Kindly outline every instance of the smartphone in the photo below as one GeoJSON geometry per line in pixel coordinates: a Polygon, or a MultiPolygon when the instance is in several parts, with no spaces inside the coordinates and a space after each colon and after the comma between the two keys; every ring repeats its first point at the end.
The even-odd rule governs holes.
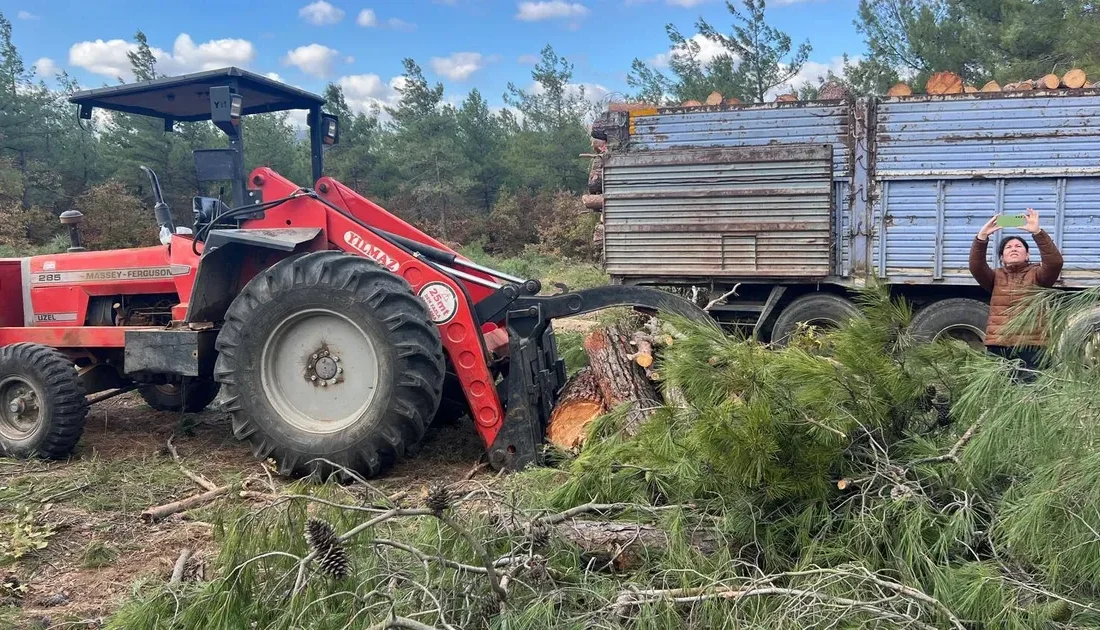
{"type": "Polygon", "coordinates": [[[1002,228],[1016,228],[1024,226],[1026,223],[1026,219],[1024,215],[1020,215],[1012,214],[1014,215],[1003,214],[998,217],[997,221],[997,225],[1002,228]]]}

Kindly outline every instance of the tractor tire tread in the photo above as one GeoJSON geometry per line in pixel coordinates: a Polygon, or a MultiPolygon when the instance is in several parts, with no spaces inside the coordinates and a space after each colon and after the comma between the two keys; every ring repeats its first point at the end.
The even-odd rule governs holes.
{"type": "Polygon", "coordinates": [[[7,445],[0,446],[0,454],[24,456],[36,455],[47,459],[63,459],[69,456],[82,436],[87,418],[88,406],[84,388],[71,360],[54,348],[32,343],[18,343],[0,347],[0,366],[14,364],[14,370],[24,376],[38,381],[48,402],[50,413],[45,422],[49,425],[32,452],[9,452],[7,445]]]}
{"type": "Polygon", "coordinates": [[[288,291],[321,286],[330,291],[351,294],[356,303],[370,305],[384,329],[389,330],[393,357],[403,365],[393,382],[392,400],[377,429],[357,443],[326,457],[338,466],[372,477],[404,455],[408,446],[421,440],[439,405],[445,368],[441,337],[437,327],[432,324],[426,306],[403,279],[368,258],[335,251],[324,251],[293,256],[271,266],[248,284],[228,309],[216,346],[219,354],[214,377],[225,387],[226,410],[230,412],[234,436],[252,443],[254,455],[260,458],[275,457],[281,474],[292,475],[333,472],[333,467],[307,461],[318,456],[298,453],[267,434],[250,416],[248,405],[241,398],[235,358],[243,342],[243,333],[255,311],[288,291]]]}

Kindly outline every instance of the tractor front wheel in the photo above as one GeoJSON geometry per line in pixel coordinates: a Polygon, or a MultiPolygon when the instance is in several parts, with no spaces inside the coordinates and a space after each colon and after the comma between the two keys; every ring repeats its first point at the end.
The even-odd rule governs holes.
{"type": "Polygon", "coordinates": [[[195,413],[204,410],[218,395],[220,388],[220,384],[212,380],[201,379],[189,381],[185,384],[177,383],[153,384],[142,385],[137,391],[149,406],[158,411],[195,413]]]}
{"type": "Polygon", "coordinates": [[[88,408],[83,386],[71,360],[53,348],[31,343],[17,343],[0,348],[0,455],[14,457],[38,457],[60,459],[68,456],[75,447],[83,432],[88,408]]]}
{"type": "Polygon", "coordinates": [[[217,342],[219,354],[215,375],[226,390],[226,408],[231,412],[235,437],[249,440],[256,457],[274,459],[281,474],[329,473],[343,468],[371,477],[405,453],[406,448],[420,441],[440,403],[445,367],[440,337],[423,303],[404,280],[366,258],[328,251],[307,254],[283,260],[257,275],[231,304],[217,342]]]}

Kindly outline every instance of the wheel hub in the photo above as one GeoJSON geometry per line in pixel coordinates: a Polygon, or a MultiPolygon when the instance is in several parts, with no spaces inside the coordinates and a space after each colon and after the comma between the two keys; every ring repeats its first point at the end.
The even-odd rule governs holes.
{"type": "Polygon", "coordinates": [[[3,413],[0,413],[0,435],[10,439],[22,439],[34,432],[41,419],[41,408],[40,399],[36,389],[29,383],[17,377],[9,377],[0,383],[0,399],[3,405],[3,413]]]}
{"type": "Polygon", "coordinates": [[[315,308],[288,315],[274,327],[262,351],[261,380],[267,400],[282,419],[301,429],[316,433],[332,433],[351,425],[364,415],[373,400],[379,381],[380,366],[378,353],[370,336],[359,324],[343,314],[326,308],[315,308]]]}

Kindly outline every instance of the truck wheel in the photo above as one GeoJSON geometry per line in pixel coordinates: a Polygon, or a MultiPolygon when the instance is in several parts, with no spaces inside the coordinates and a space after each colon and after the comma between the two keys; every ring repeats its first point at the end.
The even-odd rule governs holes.
{"type": "Polygon", "coordinates": [[[772,330],[771,340],[776,346],[786,346],[792,336],[797,330],[800,323],[827,329],[836,328],[850,319],[861,316],[859,309],[846,298],[831,293],[813,293],[798,298],[791,302],[779,315],[772,330]]]}
{"type": "Polygon", "coordinates": [[[185,386],[178,383],[154,384],[140,386],[138,392],[148,405],[154,409],[160,411],[195,413],[204,410],[218,395],[220,388],[220,384],[212,380],[189,380],[185,386]]]}
{"type": "Polygon", "coordinates": [[[978,300],[966,298],[950,298],[933,302],[922,308],[912,319],[909,330],[914,340],[925,343],[945,339],[952,339],[963,342],[975,349],[982,349],[989,315],[989,308],[987,304],[978,300]]]}
{"type": "Polygon", "coordinates": [[[53,348],[31,343],[17,343],[0,348],[0,455],[15,457],[40,457],[58,459],[68,456],[76,446],[84,429],[87,412],[85,392],[71,360],[53,348]]]}
{"type": "Polygon", "coordinates": [[[440,403],[445,367],[440,336],[422,300],[415,296],[405,281],[368,259],[328,250],[282,260],[251,280],[230,306],[216,344],[219,352],[215,374],[226,390],[226,408],[231,414],[235,437],[249,440],[254,454],[261,459],[274,458],[282,475],[327,474],[342,467],[370,477],[404,454],[407,447],[420,441],[440,403]]]}
{"type": "Polygon", "coordinates": [[[1070,362],[1082,363],[1087,367],[1093,368],[1100,363],[1100,308],[1093,308],[1079,313],[1070,317],[1054,346],[1054,357],[1057,362],[1070,362]]]}

